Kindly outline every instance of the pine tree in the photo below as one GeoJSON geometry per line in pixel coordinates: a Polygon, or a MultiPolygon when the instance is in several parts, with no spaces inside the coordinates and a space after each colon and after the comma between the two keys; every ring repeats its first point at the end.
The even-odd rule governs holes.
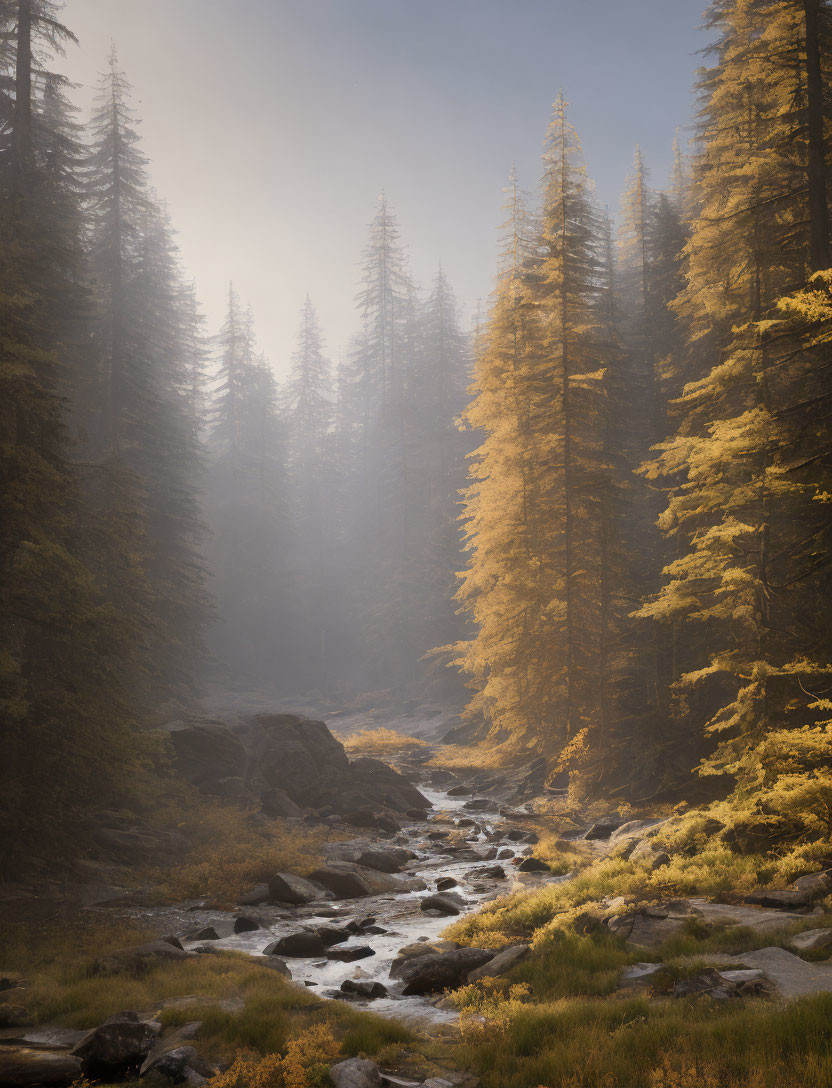
{"type": "Polygon", "coordinates": [[[782,724],[789,702],[800,698],[800,662],[820,645],[805,629],[799,585],[816,590],[814,560],[798,559],[804,547],[798,525],[813,526],[817,509],[800,463],[817,464],[814,446],[823,433],[812,391],[816,381],[802,347],[792,347],[775,308],[780,296],[791,297],[817,260],[818,237],[829,235],[817,197],[809,202],[813,158],[810,116],[806,10],[802,3],[738,3],[712,4],[709,22],[720,31],[715,65],[702,76],[704,105],[694,189],[695,213],[686,250],[686,284],[674,307],[687,332],[687,342],[677,349],[667,372],[681,393],[675,406],[676,429],[645,472],[669,488],[669,501],[660,523],[675,549],[660,593],[640,614],[673,623],[682,636],[675,640],[676,716],[697,739],[699,754],[707,754],[715,733],[725,737],[709,767],[736,773],[737,763],[723,757],[731,749],[734,759],[760,736],[782,724]],[[800,446],[802,457],[790,465],[788,451],[800,446]]]}
{"type": "Polygon", "coordinates": [[[208,441],[209,461],[208,511],[212,534],[210,553],[220,620],[212,633],[212,642],[219,659],[237,675],[259,683],[286,681],[292,677],[292,634],[287,603],[285,447],[281,427],[276,384],[269,365],[256,351],[252,314],[242,310],[233,288],[229,288],[227,316],[218,338],[219,362],[217,385],[210,413],[208,441]]]}
{"type": "Polygon", "coordinates": [[[460,601],[471,612],[479,632],[458,660],[480,689],[469,709],[484,711],[498,727],[522,735],[555,751],[585,732],[595,721],[599,700],[597,650],[601,616],[602,495],[607,482],[604,380],[607,352],[600,321],[603,291],[603,234],[583,166],[578,138],[566,121],[564,98],[557,100],[546,146],[541,237],[535,252],[518,267],[522,226],[515,221],[511,234],[513,258],[499,283],[488,334],[475,368],[477,396],[466,417],[487,434],[475,461],[464,514],[471,558],[460,592],[460,601]]]}
{"type": "Polygon", "coordinates": [[[82,464],[70,441],[67,397],[76,392],[75,371],[86,349],[89,306],[83,283],[83,234],[77,175],[80,150],[62,79],[49,70],[52,54],[73,38],[48,0],[21,0],[3,5],[1,50],[5,153],[0,159],[0,482],[3,531],[0,549],[0,761],[3,795],[3,861],[9,867],[29,859],[28,854],[70,857],[78,848],[77,827],[91,807],[110,803],[122,788],[134,755],[128,728],[135,717],[129,698],[135,628],[112,608],[88,554],[88,541],[95,528],[81,495],[80,477],[95,476],[98,468],[82,464]]]}
{"type": "Polygon", "coordinates": [[[354,612],[362,640],[363,673],[369,687],[393,685],[402,679],[402,667],[412,674],[414,656],[407,621],[413,553],[412,508],[414,473],[410,460],[411,428],[409,393],[416,364],[415,292],[409,273],[395,217],[382,194],[364,254],[361,289],[357,297],[363,328],[355,343],[344,385],[344,408],[354,434],[356,460],[352,472],[353,519],[349,534],[357,578],[354,588],[354,612]]]}
{"type": "Polygon", "coordinates": [[[330,362],[324,357],[322,336],[315,308],[307,295],[302,311],[300,327],[290,374],[283,393],[288,447],[287,460],[288,486],[291,497],[293,532],[292,564],[296,592],[297,638],[302,647],[298,678],[306,687],[328,685],[328,660],[332,652],[333,624],[337,592],[334,566],[335,524],[334,517],[333,458],[334,393],[330,362]]]}
{"type": "MultiPolygon", "coordinates": [[[[462,637],[465,629],[455,611],[456,574],[463,562],[458,521],[460,494],[465,484],[467,454],[471,447],[470,435],[460,430],[458,420],[466,405],[470,366],[468,341],[459,324],[456,300],[448,280],[440,267],[431,292],[419,312],[419,366],[412,378],[410,397],[410,458],[413,470],[411,534],[413,538],[410,581],[412,585],[407,622],[412,631],[412,654],[421,661],[436,642],[448,643],[462,637]]],[[[447,671],[428,669],[434,687],[448,690],[447,671]]]]}
{"type": "Polygon", "coordinates": [[[199,490],[201,468],[193,412],[195,329],[168,220],[149,186],[129,97],[131,91],[112,51],[91,124],[92,140],[87,171],[87,195],[91,225],[91,266],[96,289],[96,372],[91,379],[90,449],[103,459],[111,478],[109,489],[98,497],[108,502],[120,487],[137,508],[139,535],[135,541],[124,540],[121,547],[141,550],[141,565],[146,575],[148,595],[142,606],[153,631],[148,666],[154,699],[185,697],[199,667],[208,608],[201,552],[203,537],[199,490]]]}

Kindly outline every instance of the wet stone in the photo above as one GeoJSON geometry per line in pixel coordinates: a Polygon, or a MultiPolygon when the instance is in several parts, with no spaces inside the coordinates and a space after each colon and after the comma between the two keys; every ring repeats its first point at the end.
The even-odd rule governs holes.
{"type": "Polygon", "coordinates": [[[341,962],[353,962],[357,960],[367,958],[376,955],[376,951],[369,946],[363,944],[363,946],[336,948],[330,949],[326,954],[328,960],[335,960],[341,962]]]}

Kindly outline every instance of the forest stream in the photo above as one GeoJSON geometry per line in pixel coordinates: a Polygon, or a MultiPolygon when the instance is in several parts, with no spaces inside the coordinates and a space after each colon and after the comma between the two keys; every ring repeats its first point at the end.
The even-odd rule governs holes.
{"type": "MultiPolygon", "coordinates": [[[[432,802],[433,811],[426,820],[409,820],[392,840],[362,839],[327,844],[327,852],[336,855],[352,847],[403,847],[417,855],[403,866],[400,874],[412,884],[425,883],[423,888],[346,900],[321,900],[302,906],[261,904],[241,912],[259,923],[260,928],[209,941],[193,935],[212,926],[218,934],[232,927],[242,910],[201,909],[200,904],[130,908],[128,916],[160,933],[177,934],[185,950],[210,953],[221,948],[263,958],[264,949],[280,938],[302,931],[313,931],[320,927],[345,927],[355,921],[360,931],[333,946],[339,953],[371,947],[374,952],[350,963],[312,955],[285,958],[294,982],[312,988],[324,998],[351,998],[358,1003],[370,1005],[370,1000],[340,992],[340,985],[347,979],[384,985],[388,995],[371,1001],[372,1011],[403,1020],[453,1021],[458,1013],[442,1005],[436,995],[403,996],[404,982],[389,975],[400,949],[413,943],[439,940],[448,923],[519,886],[531,887],[568,878],[545,873],[519,873],[510,862],[524,853],[524,844],[506,840],[506,811],[497,800],[476,799],[474,811],[466,808],[471,796],[450,796],[447,792],[420,785],[421,792],[432,802]],[[437,883],[465,901],[456,916],[436,910],[422,910],[422,901],[437,892],[437,883]],[[443,833],[467,831],[463,857],[446,849],[443,833]]],[[[516,828],[529,813],[522,809],[511,810],[511,824],[516,828]]]]}

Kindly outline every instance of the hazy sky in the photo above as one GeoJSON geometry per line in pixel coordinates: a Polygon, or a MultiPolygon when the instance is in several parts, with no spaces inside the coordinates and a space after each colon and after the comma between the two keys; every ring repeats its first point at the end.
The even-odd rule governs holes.
{"type": "Polygon", "coordinates": [[[360,254],[381,187],[396,209],[417,282],[428,285],[440,260],[467,310],[491,291],[502,191],[513,159],[525,187],[534,187],[540,174],[540,150],[553,98],[563,88],[602,200],[615,207],[637,143],[641,143],[657,184],[666,179],[674,128],[688,126],[692,112],[691,85],[705,36],[698,29],[704,0],[68,0],[63,17],[81,41],[64,62],[84,106],[113,39],[132,84],[154,183],[167,202],[212,329],[220,322],[229,278],[254,309],[260,340],[279,374],[285,371],[306,292],[319,308],[331,356],[346,350],[356,323],[354,304],[360,254]]]}

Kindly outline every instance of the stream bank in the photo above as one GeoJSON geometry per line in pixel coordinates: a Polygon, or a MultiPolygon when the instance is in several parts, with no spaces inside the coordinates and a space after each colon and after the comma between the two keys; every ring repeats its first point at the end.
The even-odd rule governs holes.
{"type": "Polygon", "coordinates": [[[374,1012],[408,1021],[454,1021],[456,1013],[437,1005],[437,995],[404,995],[405,981],[390,975],[401,949],[414,944],[435,945],[449,922],[519,888],[537,887],[566,878],[544,871],[520,872],[537,836],[525,823],[534,817],[528,808],[508,810],[492,798],[450,794],[445,790],[422,785],[420,789],[434,809],[425,819],[404,819],[398,833],[349,839],[326,844],[327,866],[364,871],[349,858],[378,856],[377,863],[395,871],[376,870],[384,890],[354,898],[336,898],[331,892],[304,904],[264,902],[229,911],[214,910],[197,902],[165,907],[136,907],[123,909],[124,916],[159,933],[175,934],[186,952],[207,955],[222,949],[274,961],[266,951],[289,936],[325,930],[327,939],[339,938],[322,953],[320,946],[310,955],[279,954],[295,981],[323,995],[371,1005],[374,1012]],[[387,993],[373,999],[340,990],[344,982],[378,983],[387,993]],[[396,850],[413,856],[397,865],[388,859],[396,850]],[[438,893],[441,897],[435,910],[425,902],[438,893]],[[333,931],[346,930],[348,937],[333,931]]]}

